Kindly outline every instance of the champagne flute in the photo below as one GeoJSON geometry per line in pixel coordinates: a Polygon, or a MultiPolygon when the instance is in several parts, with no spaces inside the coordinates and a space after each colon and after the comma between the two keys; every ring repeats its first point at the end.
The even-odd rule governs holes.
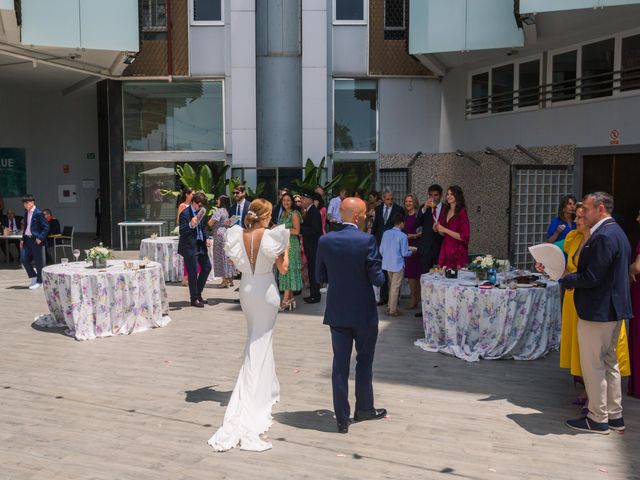
{"type": "Polygon", "coordinates": [[[80,257],[81,253],[79,249],[74,249],[73,254],[74,257],[76,262],[78,262],[80,257]]]}

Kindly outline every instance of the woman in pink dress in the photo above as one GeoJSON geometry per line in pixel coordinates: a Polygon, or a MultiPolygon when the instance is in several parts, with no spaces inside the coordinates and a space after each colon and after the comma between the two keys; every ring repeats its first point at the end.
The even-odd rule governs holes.
{"type": "Polygon", "coordinates": [[[462,190],[459,186],[454,185],[449,187],[446,194],[445,215],[443,223],[435,222],[433,226],[434,230],[444,237],[440,252],[439,261],[439,265],[449,267],[458,268],[466,266],[468,262],[468,247],[470,236],[470,226],[468,216],[465,208],[466,204],[462,190]]]}
{"type": "MultiPolygon", "coordinates": [[[[421,273],[420,257],[418,255],[416,250],[412,255],[404,258],[405,265],[404,272],[404,276],[408,281],[411,293],[411,297],[409,309],[414,309],[418,305],[420,298],[419,280],[421,273]]],[[[409,246],[417,248],[422,232],[417,232],[415,224],[417,216],[417,209],[419,202],[414,194],[407,194],[404,199],[405,217],[405,224],[404,233],[407,234],[409,246]]]]}
{"type": "MultiPolygon", "coordinates": [[[[631,295],[634,318],[629,321],[629,347],[631,359],[631,375],[629,378],[628,391],[629,395],[640,398],[640,240],[636,246],[635,255],[632,263],[630,267],[631,295]]],[[[640,224],[640,211],[636,221],[640,224]]]]}

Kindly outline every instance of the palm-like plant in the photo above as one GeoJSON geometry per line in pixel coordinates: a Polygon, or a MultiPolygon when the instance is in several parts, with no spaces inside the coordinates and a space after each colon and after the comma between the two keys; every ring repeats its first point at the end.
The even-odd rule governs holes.
{"type": "Polygon", "coordinates": [[[307,159],[305,166],[305,172],[303,180],[294,180],[294,184],[300,189],[314,190],[318,186],[322,187],[327,192],[328,192],[342,181],[344,175],[340,174],[323,184],[322,179],[325,163],[325,157],[323,157],[319,164],[316,166],[311,159],[307,159]]]}
{"type": "MultiPolygon", "coordinates": [[[[183,165],[176,165],[176,173],[183,187],[188,187],[195,191],[202,191],[207,197],[209,203],[211,204],[215,198],[225,191],[226,173],[229,168],[229,165],[224,165],[215,177],[211,169],[208,165],[201,165],[197,172],[188,162],[183,165]]],[[[161,190],[162,195],[167,195],[177,197],[181,194],[181,190],[161,190]]]]}

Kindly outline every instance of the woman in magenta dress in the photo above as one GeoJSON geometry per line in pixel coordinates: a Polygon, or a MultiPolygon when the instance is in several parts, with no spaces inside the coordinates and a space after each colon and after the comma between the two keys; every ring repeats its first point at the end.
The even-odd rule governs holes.
{"type": "MultiPolygon", "coordinates": [[[[421,273],[420,259],[416,251],[409,257],[404,258],[405,263],[404,276],[408,281],[411,293],[410,309],[415,309],[420,300],[419,280],[421,273]]],[[[407,194],[404,199],[405,217],[405,226],[404,231],[408,237],[408,242],[410,247],[417,247],[422,233],[416,231],[417,206],[420,204],[414,194],[407,194]]]]}
{"type": "MultiPolygon", "coordinates": [[[[629,348],[631,356],[631,375],[629,378],[628,390],[629,395],[640,398],[640,240],[636,246],[635,254],[633,258],[633,262],[630,267],[631,295],[634,318],[629,321],[629,348]]],[[[640,211],[636,221],[640,224],[640,211]]]]}
{"type": "Polygon", "coordinates": [[[466,266],[468,262],[468,247],[470,236],[470,226],[464,197],[461,187],[453,185],[447,190],[445,208],[445,216],[442,223],[435,222],[433,228],[444,237],[440,252],[439,261],[439,265],[449,267],[458,268],[466,266]]]}

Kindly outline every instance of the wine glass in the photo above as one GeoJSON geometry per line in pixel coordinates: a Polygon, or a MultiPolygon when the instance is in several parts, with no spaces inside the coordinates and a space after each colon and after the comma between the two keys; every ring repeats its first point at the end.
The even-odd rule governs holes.
{"type": "Polygon", "coordinates": [[[81,253],[79,249],[74,249],[73,254],[74,258],[75,256],[75,261],[78,262],[80,257],[81,253]]]}

